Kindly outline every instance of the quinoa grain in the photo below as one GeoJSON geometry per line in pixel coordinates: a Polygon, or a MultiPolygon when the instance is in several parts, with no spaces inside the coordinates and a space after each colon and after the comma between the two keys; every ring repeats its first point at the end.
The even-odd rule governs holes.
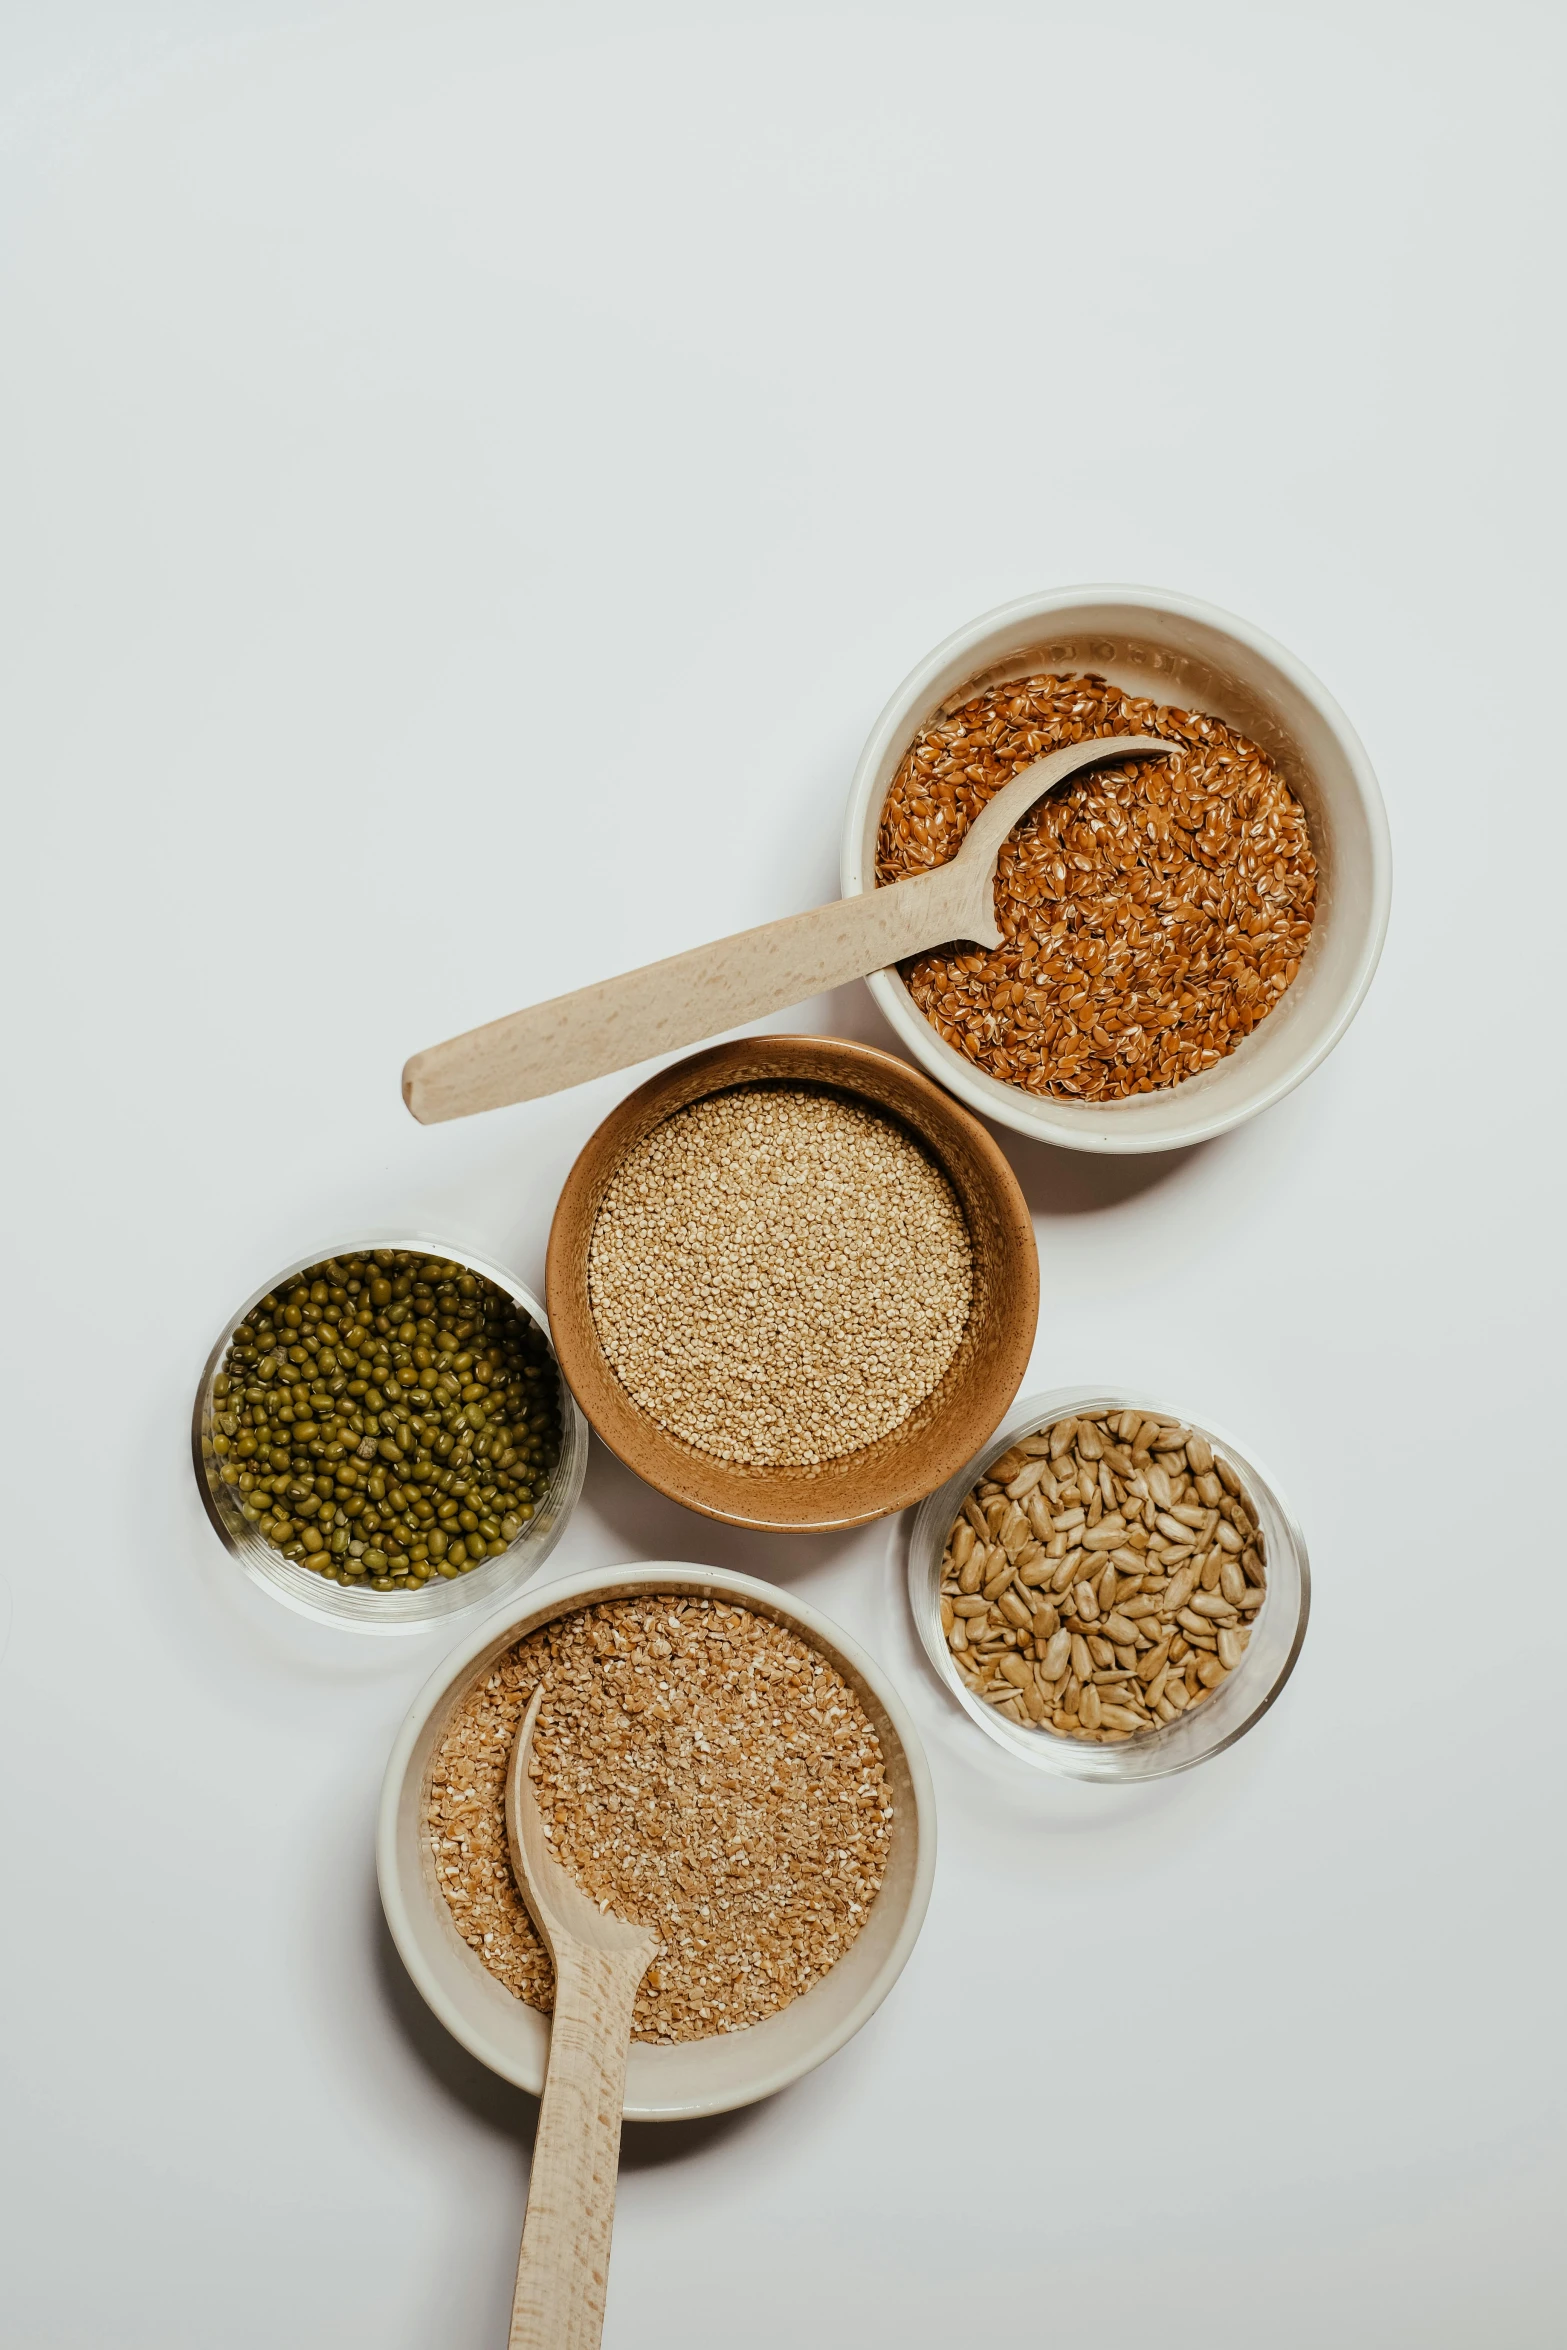
{"type": "Polygon", "coordinates": [[[944,1175],[898,1122],[827,1088],[757,1083],[706,1096],[662,1122],[627,1153],[605,1194],[589,1245],[589,1297],[605,1357],[633,1399],[671,1433],[726,1462],[800,1466],[841,1458],[888,1434],[937,1387],[960,1343],[973,1294],[971,1246],[961,1207],[944,1175]]]}

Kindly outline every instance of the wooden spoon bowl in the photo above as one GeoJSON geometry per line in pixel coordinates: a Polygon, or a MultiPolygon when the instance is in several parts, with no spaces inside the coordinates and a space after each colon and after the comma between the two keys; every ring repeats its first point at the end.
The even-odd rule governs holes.
{"type": "Polygon", "coordinates": [[[621,1460],[667,1497],[710,1517],[751,1529],[825,1531],[861,1524],[912,1505],[934,1490],[984,1443],[1014,1398],[1029,1360],[1038,1318],[1038,1259],[1029,1212],[1011,1167],[985,1128],[930,1080],[887,1053],[835,1038],[756,1036],[704,1050],[672,1065],[628,1096],[592,1134],[567,1178],[555,1213],[548,1250],[546,1303],[560,1369],[589,1422],[621,1460]],[[593,1228],[608,1185],[626,1153],[656,1125],[703,1096],[759,1080],[825,1085],[901,1121],[946,1175],[966,1216],[973,1254],[973,1300],[967,1327],[941,1384],[888,1435],[841,1459],[809,1467],[756,1467],[719,1461],[661,1427],[623,1388],[600,1344],[588,1294],[588,1254],[593,1228]]]}

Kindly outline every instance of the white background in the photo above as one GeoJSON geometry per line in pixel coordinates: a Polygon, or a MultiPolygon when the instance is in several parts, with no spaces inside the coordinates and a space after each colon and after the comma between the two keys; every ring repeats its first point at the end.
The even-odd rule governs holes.
{"type": "MultiPolygon", "coordinates": [[[[971,614],[1036,586],[1125,578],[1191,590],[1279,635],[1340,697],[1382,774],[1395,836],[1395,915],[1380,978],[1334,1059],[1269,1117],[1188,1157],[1103,1163],[1008,1142],[1036,1212],[1045,1297],[1031,1385],[1119,1377],[1229,1423],[1273,1470],[1311,1537],[1316,1610],[1295,1682],[1255,1734],[1191,1776],[1124,1795],[1025,1780],[947,1709],[908,1647],[896,1523],[836,1541],[742,1539],[659,1501],[600,1451],[552,1571],[649,1555],[735,1563],[807,1594],[889,1663],[929,1738],[943,1837],[929,1925],[890,2003],[836,2061],[767,2108],[627,2140],[606,2339],[613,2348],[1006,2341],[1543,2350],[1567,2338],[1561,2109],[1561,1216],[1561,13],[1545,5],[1385,4],[477,7],[464,0],[12,0],[0,21],[0,434],[7,1073],[3,1579],[14,1620],[0,1675],[0,2039],[6,2076],[0,2335],[23,2350],[491,2350],[502,2341],[535,2107],[473,2066],[421,2010],[379,1924],[370,1830],[384,1756],[443,1639],[367,1642],[301,1624],[238,1576],[199,1516],[185,1443],[192,1382],[224,1313],[287,1260],[364,1227],[422,1227],[496,1254],[536,1285],[562,1173],[629,1077],[462,1125],[418,1130],[397,1097],[408,1051],[527,1000],[827,897],[856,749],[903,672],[971,614]]],[[[862,989],[779,1019],[888,1041],[862,989]]]]}

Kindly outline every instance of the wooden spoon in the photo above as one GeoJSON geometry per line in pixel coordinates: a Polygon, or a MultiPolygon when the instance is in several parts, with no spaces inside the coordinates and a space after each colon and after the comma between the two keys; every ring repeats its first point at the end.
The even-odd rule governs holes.
{"type": "Polygon", "coordinates": [[[507,2350],[596,2350],[601,2340],[617,2180],[626,2066],[635,1994],[659,1944],[655,1935],[600,1909],[551,1856],[528,1770],[533,1731],[544,1692],[536,1690],[514,1742],[506,1789],[506,1815],[513,1873],[555,1966],[555,2004],[507,2350]]]}
{"type": "Polygon", "coordinates": [[[994,909],[995,866],[1004,840],[1046,791],[1091,764],[1141,755],[1168,755],[1182,746],[1155,738],[1111,737],[1066,746],[1022,770],[985,805],[950,861],[928,872],[753,929],[533,1006],[420,1052],[407,1061],[402,1078],[404,1101],[417,1120],[429,1124],[540,1097],[694,1043],[952,940],[970,940],[993,949],[1003,944],[994,909]]]}

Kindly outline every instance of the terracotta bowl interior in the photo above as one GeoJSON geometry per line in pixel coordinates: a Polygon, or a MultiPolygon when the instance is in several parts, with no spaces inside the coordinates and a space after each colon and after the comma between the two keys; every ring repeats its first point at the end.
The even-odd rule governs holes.
{"type": "Polygon", "coordinates": [[[837,1965],[790,2005],[744,2031],[668,2046],[632,2043],[624,2108],[632,2120],[673,2120],[720,2112],[772,2094],[817,2065],[847,2041],[877,2008],[899,1975],[922,1925],[935,1868],[935,1812],[929,1772],[917,1734],[895,1692],[871,1659],[834,1625],[794,1597],[726,1570],[662,1563],[583,1572],[496,1616],[441,1665],[414,1703],[387,1766],[378,1827],[377,1865],[383,1903],[395,1942],[415,1984],[441,2022],[481,2063],[534,2095],[542,2089],[549,2044],[549,2019],[511,1994],[487,1971],[457,1931],[435,1876],[424,1820],[432,1759],[456,1704],[493,1661],[539,1624],[584,1605],[659,1590],[716,1597],[746,1606],[803,1636],[833,1664],[859,1697],[881,1743],[894,1809],[892,1844],[884,1881],[859,1936],[837,1965]]]}
{"type": "Polygon", "coordinates": [[[589,1423],[624,1462],[662,1493],[711,1517],[754,1528],[826,1530],[865,1522],[914,1504],[946,1479],[989,1436],[1018,1390],[1031,1352],[1038,1316],[1038,1256],[1027,1206],[1006,1159],[982,1125],[927,1078],[890,1055],[834,1038],[761,1036],[707,1049],[672,1066],[632,1093],[594,1132],[569,1175],[554,1217],[548,1254],[547,1299],[552,1335],[562,1370],[589,1423]],[[591,1313],[588,1290],[588,1244],[607,1185],[627,1150],[669,1115],[709,1093],[766,1079],[827,1085],[898,1118],[946,1173],[967,1218],[974,1259],[974,1299],[967,1328],[942,1383],[896,1430],[869,1447],[816,1467],[759,1468],[720,1462],[661,1428],[626,1392],[603,1354],[591,1313]]]}

